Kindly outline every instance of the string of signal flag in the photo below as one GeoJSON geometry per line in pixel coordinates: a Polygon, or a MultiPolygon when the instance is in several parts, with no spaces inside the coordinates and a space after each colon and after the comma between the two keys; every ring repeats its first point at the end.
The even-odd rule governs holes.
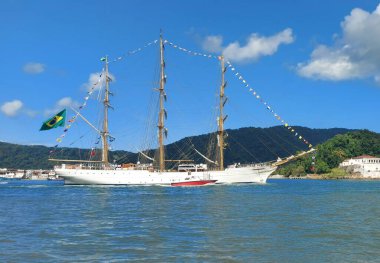
{"type": "MultiPolygon", "coordinates": [[[[311,149],[314,146],[306,140],[301,134],[297,132],[295,128],[290,125],[274,111],[273,107],[262,98],[258,93],[248,82],[232,63],[226,59],[227,67],[232,73],[253,96],[269,111],[276,120],[280,121],[282,125],[286,128],[297,138],[305,144],[311,149]]],[[[92,84],[90,91],[88,91],[86,96],[84,97],[84,101],[81,105],[76,113],[67,121],[71,124],[66,125],[65,129],[63,134],[56,139],[57,143],[54,147],[56,148],[60,144],[72,125],[80,114],[80,111],[87,105],[87,101],[95,90],[96,87],[101,84],[102,76],[104,69],[99,76],[96,82],[92,84]]],[[[196,52],[176,44],[167,40],[164,40],[164,44],[167,44],[172,47],[189,55],[202,57],[211,59],[215,59],[219,60],[223,57],[210,54],[200,52],[196,52]]],[[[153,41],[149,42],[142,46],[133,50],[129,51],[122,55],[107,62],[110,63],[117,62],[123,60],[128,56],[130,56],[140,52],[149,47],[158,43],[158,39],[153,41]]],[[[102,57],[100,61],[105,61],[102,57]]]]}
{"type": "MultiPolygon", "coordinates": [[[[89,99],[95,90],[101,85],[103,73],[104,70],[101,71],[103,72],[99,74],[98,78],[91,86],[90,90],[89,90],[84,98],[84,102],[80,105],[77,112],[68,120],[68,124],[65,127],[62,134],[56,139],[57,144],[53,147],[56,148],[57,148],[62,141],[65,136],[70,129],[72,125],[76,120],[80,114],[80,113],[86,106],[89,99]]],[[[50,151],[51,154],[54,151],[50,151]]]]}
{"type": "MultiPolygon", "coordinates": [[[[228,60],[226,59],[227,67],[233,74],[254,97],[273,115],[276,120],[280,121],[282,125],[288,129],[297,138],[305,144],[310,148],[314,147],[310,142],[305,139],[301,134],[297,132],[295,128],[290,125],[276,113],[269,103],[266,102],[258,93],[246,80],[233,64],[228,60]]],[[[217,56],[210,54],[195,52],[186,48],[184,48],[172,42],[165,40],[164,43],[168,43],[172,47],[190,55],[216,59],[220,60],[223,57],[217,56]]]]}
{"type": "MultiPolygon", "coordinates": [[[[77,111],[68,121],[69,124],[66,125],[63,132],[56,140],[56,144],[53,148],[57,148],[62,142],[67,133],[80,114],[81,111],[86,107],[87,103],[87,102],[93,93],[102,83],[102,77],[104,73],[104,68],[103,68],[97,79],[91,86],[90,90],[89,90],[84,98],[84,102],[80,105],[77,111]]],[[[158,39],[153,41],[149,42],[142,46],[133,50],[131,50],[127,52],[123,55],[119,56],[116,58],[108,61],[107,63],[111,63],[116,62],[123,60],[128,56],[133,55],[142,51],[148,47],[157,43],[158,39]]],[[[99,60],[104,62],[106,59],[103,57],[99,60]]],[[[55,151],[50,151],[50,154],[54,152],[55,151]]],[[[113,139],[112,137],[111,140],[113,139]]]]}

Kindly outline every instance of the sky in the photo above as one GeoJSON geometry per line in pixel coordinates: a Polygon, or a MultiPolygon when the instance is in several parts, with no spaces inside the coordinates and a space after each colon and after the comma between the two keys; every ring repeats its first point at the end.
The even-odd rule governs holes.
{"type": "Polygon", "coordinates": [[[244,1],[210,0],[177,1],[171,0],[133,1],[37,0],[33,1],[3,0],[0,12],[0,54],[2,59],[0,85],[0,141],[31,145],[92,147],[99,138],[81,118],[77,118],[66,133],[61,128],[45,131],[38,131],[43,122],[66,107],[68,119],[76,114],[70,108],[77,109],[86,102],[80,113],[94,125],[100,124],[99,91],[95,88],[88,100],[84,99],[104,68],[100,58],[106,55],[110,58],[109,70],[113,77],[110,117],[110,132],[116,139],[112,144],[113,149],[135,150],[151,146],[156,140],[156,116],[159,46],[155,43],[162,29],[164,39],[168,41],[165,45],[167,109],[168,143],[190,136],[215,131],[217,98],[220,81],[220,67],[218,59],[194,55],[194,52],[214,56],[223,55],[231,64],[226,73],[228,102],[225,109],[227,117],[225,128],[264,127],[287,124],[317,128],[333,128],[368,129],[380,133],[379,112],[380,78],[380,2],[369,0],[356,1],[346,0],[329,1],[325,0],[244,1]],[[192,52],[186,52],[173,46],[180,46],[192,52]],[[133,54],[127,52],[142,49],[133,54]]]}

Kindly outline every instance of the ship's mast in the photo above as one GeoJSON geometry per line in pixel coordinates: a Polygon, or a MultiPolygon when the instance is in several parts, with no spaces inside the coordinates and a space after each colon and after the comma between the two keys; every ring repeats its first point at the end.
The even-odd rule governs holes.
{"type": "Polygon", "coordinates": [[[164,68],[165,70],[164,53],[164,44],[162,36],[162,34],[160,34],[160,76],[159,97],[159,110],[158,131],[159,153],[159,169],[161,172],[165,170],[165,157],[163,141],[164,139],[164,133],[166,130],[164,125],[164,121],[166,116],[166,113],[164,107],[164,101],[166,96],[164,88],[166,79],[165,80],[165,75],[164,68]]]}
{"type": "Polygon", "coordinates": [[[106,167],[109,163],[108,156],[108,138],[109,134],[108,127],[108,108],[110,107],[109,100],[109,93],[110,95],[109,88],[109,83],[110,79],[108,69],[108,56],[106,56],[105,59],[105,79],[106,83],[105,87],[104,106],[104,113],[103,130],[101,133],[103,150],[102,148],[102,161],[106,167]]]}
{"type": "Polygon", "coordinates": [[[219,107],[218,128],[218,135],[219,164],[219,168],[220,170],[224,170],[224,145],[225,147],[224,138],[224,122],[228,116],[224,116],[223,110],[224,106],[227,101],[227,99],[225,96],[224,92],[226,84],[225,81],[225,73],[226,69],[224,63],[224,57],[220,55],[219,59],[221,64],[221,80],[219,100],[219,107]]]}

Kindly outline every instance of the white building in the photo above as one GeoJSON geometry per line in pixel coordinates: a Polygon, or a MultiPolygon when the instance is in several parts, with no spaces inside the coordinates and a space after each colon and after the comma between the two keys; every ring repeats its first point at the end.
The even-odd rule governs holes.
{"type": "Polygon", "coordinates": [[[351,168],[351,171],[362,174],[364,176],[362,177],[375,178],[380,178],[380,158],[368,155],[361,155],[363,156],[353,157],[354,158],[344,160],[340,165],[340,167],[345,168],[351,168]]]}

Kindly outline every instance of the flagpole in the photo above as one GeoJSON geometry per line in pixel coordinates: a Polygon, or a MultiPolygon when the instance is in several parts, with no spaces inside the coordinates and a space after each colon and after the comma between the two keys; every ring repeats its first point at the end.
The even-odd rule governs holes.
{"type": "Polygon", "coordinates": [[[225,80],[225,74],[226,68],[225,70],[224,58],[222,54],[219,58],[221,66],[221,81],[219,99],[219,108],[218,129],[218,137],[219,159],[219,168],[220,170],[224,170],[224,149],[225,145],[224,140],[224,122],[227,116],[224,116],[224,111],[223,113],[224,106],[226,102],[227,101],[225,96],[224,91],[226,85],[225,80]]]}
{"type": "Polygon", "coordinates": [[[162,36],[162,31],[160,34],[160,77],[159,98],[159,116],[158,125],[159,133],[158,131],[159,153],[159,169],[162,173],[165,169],[165,157],[163,141],[164,139],[164,131],[165,127],[164,124],[165,112],[164,105],[165,93],[164,89],[165,85],[165,75],[164,70],[165,66],[164,57],[164,44],[162,36]]]}
{"type": "Polygon", "coordinates": [[[110,105],[109,104],[109,83],[108,60],[108,56],[106,56],[105,59],[105,77],[106,83],[105,88],[104,107],[104,113],[103,130],[101,133],[103,149],[102,150],[102,161],[106,167],[109,165],[108,148],[108,138],[109,134],[108,127],[108,109],[110,105]]]}

